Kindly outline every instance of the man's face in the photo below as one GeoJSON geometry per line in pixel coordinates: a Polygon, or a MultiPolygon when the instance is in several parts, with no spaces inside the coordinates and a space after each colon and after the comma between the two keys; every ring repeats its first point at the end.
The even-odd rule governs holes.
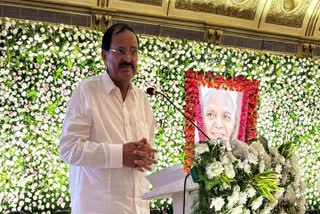
{"type": "Polygon", "coordinates": [[[217,139],[219,138],[225,140],[230,140],[235,129],[235,117],[234,112],[235,110],[230,95],[218,93],[214,93],[214,94],[210,96],[208,101],[203,108],[204,112],[204,125],[206,134],[212,139],[217,139]]]}
{"type": "Polygon", "coordinates": [[[104,62],[108,69],[110,77],[114,81],[116,85],[121,84],[128,83],[134,75],[136,73],[138,57],[138,43],[135,35],[131,31],[125,30],[119,33],[118,34],[116,30],[113,35],[109,51],[103,50],[102,55],[104,62]]]}

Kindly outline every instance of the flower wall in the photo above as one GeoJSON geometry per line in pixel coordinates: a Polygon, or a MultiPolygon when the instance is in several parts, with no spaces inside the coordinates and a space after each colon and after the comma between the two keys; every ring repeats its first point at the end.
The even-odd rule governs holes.
{"type": "MultiPolygon", "coordinates": [[[[50,212],[60,209],[69,209],[70,199],[68,191],[68,167],[60,158],[58,148],[58,140],[67,103],[74,89],[82,79],[105,72],[100,55],[101,32],[60,25],[51,25],[6,19],[1,19],[0,24],[0,146],[0,213],[12,210],[27,210],[32,213],[50,212]]],[[[320,192],[318,170],[320,166],[320,71],[320,62],[313,59],[290,56],[280,56],[238,49],[217,47],[206,43],[155,37],[140,37],[139,71],[134,80],[137,86],[144,89],[151,85],[169,96],[181,110],[185,108],[185,84],[186,72],[191,69],[229,77],[242,76],[259,81],[259,96],[257,130],[259,136],[265,136],[273,146],[280,145],[285,139],[295,141],[300,164],[303,169],[302,173],[307,183],[307,204],[309,209],[320,207],[320,192]]],[[[185,123],[183,116],[164,99],[158,96],[150,98],[157,120],[156,144],[159,151],[157,170],[183,161],[185,137],[184,129],[185,123]]],[[[154,208],[166,208],[171,201],[157,200],[150,205],[154,208]]]]}

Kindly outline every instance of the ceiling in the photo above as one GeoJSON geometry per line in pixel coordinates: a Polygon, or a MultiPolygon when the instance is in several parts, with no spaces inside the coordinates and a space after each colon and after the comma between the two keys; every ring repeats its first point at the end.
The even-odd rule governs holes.
{"type": "Polygon", "coordinates": [[[295,37],[307,40],[320,41],[320,21],[319,17],[320,11],[320,0],[75,0],[71,1],[61,0],[43,0],[39,2],[59,2],[63,4],[68,4],[77,5],[94,9],[102,9],[107,11],[123,13],[129,13],[152,18],[164,18],[170,20],[182,21],[191,24],[197,24],[207,28],[214,27],[219,27],[242,30],[248,30],[254,32],[295,37]]]}

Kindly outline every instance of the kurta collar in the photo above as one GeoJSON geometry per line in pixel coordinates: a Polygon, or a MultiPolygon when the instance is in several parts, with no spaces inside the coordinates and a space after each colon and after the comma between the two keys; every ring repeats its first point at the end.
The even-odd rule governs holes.
{"type": "MultiPolygon", "coordinates": [[[[103,75],[103,84],[107,94],[108,94],[113,90],[117,88],[117,87],[114,83],[110,77],[110,76],[106,70],[103,75]]],[[[128,92],[128,94],[131,90],[134,94],[136,93],[134,89],[135,89],[134,86],[130,80],[128,92]]]]}

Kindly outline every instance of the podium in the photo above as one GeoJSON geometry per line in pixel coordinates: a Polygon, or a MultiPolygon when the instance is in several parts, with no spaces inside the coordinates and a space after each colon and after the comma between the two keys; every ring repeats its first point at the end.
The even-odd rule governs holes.
{"type": "MultiPolygon", "coordinates": [[[[154,190],[145,193],[142,198],[146,200],[157,199],[172,198],[173,212],[175,214],[183,214],[183,203],[184,183],[186,175],[183,170],[182,164],[177,164],[172,166],[158,171],[145,177],[152,185],[154,190]]],[[[196,197],[198,193],[199,185],[192,180],[191,176],[188,176],[186,183],[185,206],[185,214],[191,213],[191,209],[193,202],[194,198],[196,197]]]]}

